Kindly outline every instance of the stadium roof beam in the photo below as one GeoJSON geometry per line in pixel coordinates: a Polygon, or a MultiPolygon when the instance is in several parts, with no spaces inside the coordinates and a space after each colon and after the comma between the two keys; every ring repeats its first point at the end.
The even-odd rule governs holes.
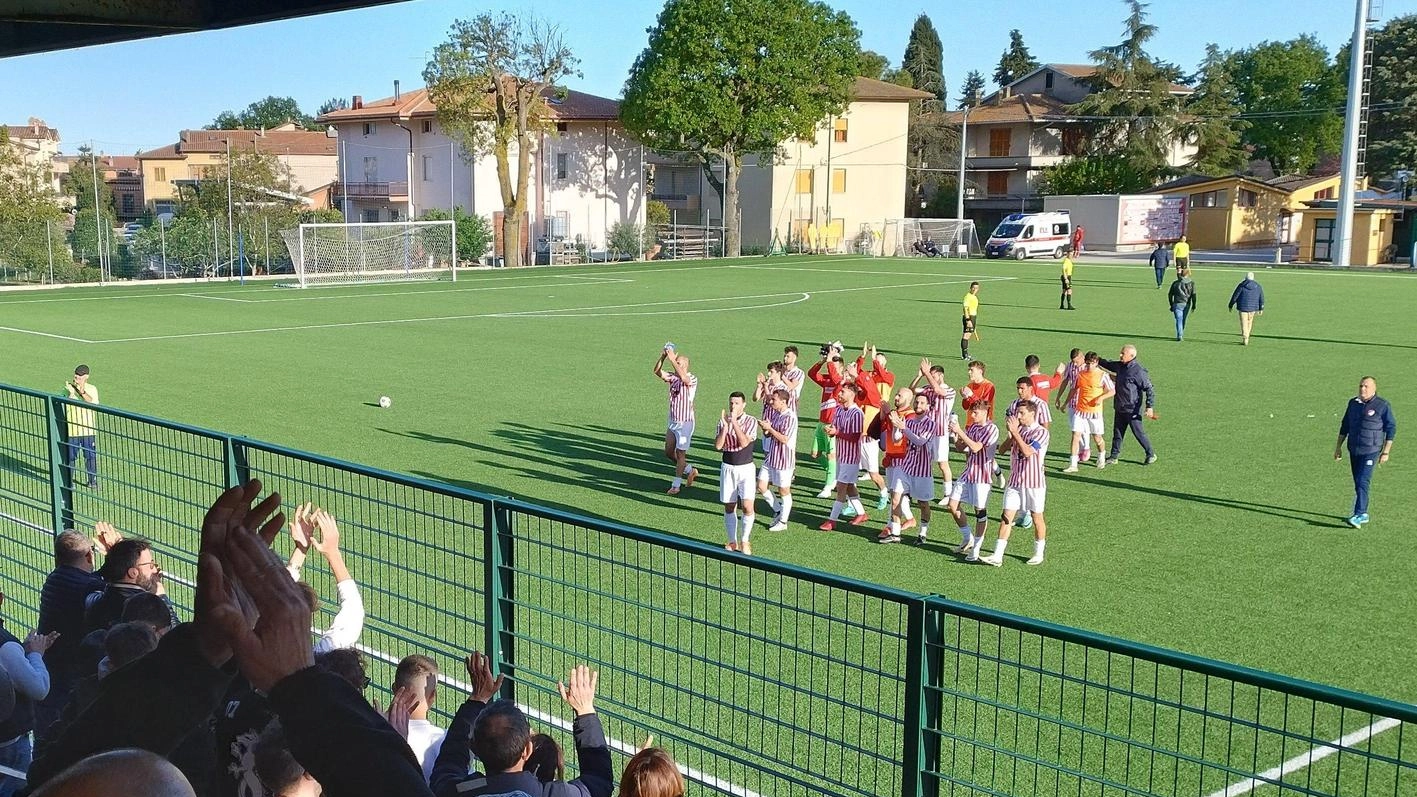
{"type": "Polygon", "coordinates": [[[188,32],[219,29],[404,1],[400,0],[0,0],[0,58],[188,32]]]}

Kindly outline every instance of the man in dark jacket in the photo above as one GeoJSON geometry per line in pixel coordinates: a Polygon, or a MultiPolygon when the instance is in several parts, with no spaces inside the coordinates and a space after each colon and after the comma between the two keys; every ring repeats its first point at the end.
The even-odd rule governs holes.
{"type": "Polygon", "coordinates": [[[1154,403],[1155,397],[1154,388],[1147,371],[1136,359],[1137,349],[1133,344],[1127,344],[1121,348],[1119,361],[1099,360],[1099,366],[1114,374],[1115,389],[1113,433],[1108,460],[1109,465],[1117,463],[1126,431],[1129,427],[1144,450],[1145,455],[1144,464],[1149,465],[1156,461],[1155,453],[1143,427],[1142,418],[1155,419],[1154,403]]]}
{"type": "Polygon", "coordinates": [[[1346,439],[1356,496],[1353,513],[1347,521],[1350,526],[1358,528],[1370,521],[1367,511],[1370,482],[1375,465],[1388,462],[1396,430],[1395,418],[1388,402],[1376,394],[1376,383],[1374,377],[1366,376],[1360,380],[1358,395],[1349,402],[1342,420],[1334,453],[1335,461],[1341,460],[1346,439]]]}
{"type": "Polygon", "coordinates": [[[1158,241],[1155,249],[1150,255],[1149,260],[1155,274],[1157,290],[1162,287],[1164,278],[1167,271],[1171,267],[1172,259],[1171,251],[1163,243],[1158,241]]]}
{"type": "Polygon", "coordinates": [[[1259,283],[1255,281],[1253,272],[1248,272],[1244,280],[1240,282],[1234,290],[1229,302],[1228,309],[1239,311],[1242,340],[1242,344],[1247,346],[1251,333],[1254,318],[1256,314],[1262,315],[1264,308],[1264,295],[1263,290],[1259,283]]]}
{"type": "Polygon", "coordinates": [[[488,657],[473,651],[466,664],[474,692],[454,716],[435,764],[430,785],[436,797],[466,797],[519,794],[550,797],[610,797],[614,779],[610,752],[593,702],[599,674],[582,665],[572,669],[567,684],[558,684],[562,697],[575,713],[573,732],[581,776],[573,781],[543,783],[524,767],[533,750],[530,727],[523,712],[510,700],[487,701],[498,693],[503,677],[492,678],[488,657]],[[487,769],[489,774],[467,774],[473,752],[487,769]]]}
{"type": "Polygon", "coordinates": [[[76,530],[66,530],[54,538],[55,567],[48,575],[41,591],[38,628],[41,633],[57,632],[59,636],[43,657],[50,676],[50,690],[45,699],[35,706],[35,725],[37,737],[42,737],[50,725],[58,718],[82,674],[78,662],[80,644],[84,637],[85,601],[88,595],[104,588],[104,579],[94,572],[95,546],[108,546],[103,529],[113,529],[108,524],[100,523],[97,543],[76,530]]]}
{"type": "MultiPolygon", "coordinates": [[[[99,571],[107,583],[104,589],[88,602],[85,612],[85,633],[107,628],[120,621],[124,605],[129,597],[144,592],[154,593],[167,599],[161,585],[162,571],[156,561],[150,544],[143,539],[123,539],[110,547],[104,564],[99,571]]],[[[171,625],[176,625],[178,621],[174,612],[171,625]]]]}
{"type": "Polygon", "coordinates": [[[1183,267],[1178,270],[1178,276],[1169,288],[1168,295],[1168,303],[1172,311],[1175,321],[1176,341],[1183,340],[1184,330],[1190,313],[1196,309],[1197,303],[1195,283],[1190,279],[1190,271],[1188,267],[1183,267]]]}

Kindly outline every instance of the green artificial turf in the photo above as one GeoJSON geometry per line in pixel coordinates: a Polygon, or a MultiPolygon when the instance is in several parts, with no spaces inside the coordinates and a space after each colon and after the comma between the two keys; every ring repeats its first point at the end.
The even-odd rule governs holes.
{"type": "MultiPolygon", "coordinates": [[[[1375,476],[1370,525],[1356,532],[1343,525],[1353,500],[1347,464],[1331,460],[1339,416],[1362,375],[1373,374],[1402,422],[1415,387],[1417,282],[1406,275],[1264,270],[1267,308],[1250,347],[1239,346],[1238,321],[1223,306],[1241,274],[1236,269],[1197,268],[1199,303],[1183,343],[1172,340],[1172,317],[1148,267],[1117,262],[1081,262],[1074,275],[1076,311],[1058,311],[1057,263],[798,257],[469,273],[449,282],[292,290],[261,283],[126,287],[0,294],[5,359],[0,382],[57,392],[77,362],[89,364],[105,404],[714,543],[723,541],[711,428],[730,391],[751,392],[755,375],[789,343],[801,347],[805,369],[823,340],[876,343],[903,384],[925,355],[944,365],[951,385],[965,381],[958,351],[959,301],[971,279],[982,279],[980,340],[971,349],[1005,397],[1030,352],[1051,370],[1075,345],[1113,358],[1124,343],[1135,343],[1157,387],[1160,419],[1147,425],[1161,460],[1142,468],[1140,447],[1128,440],[1119,466],[1064,476],[1066,423],[1059,413],[1050,457],[1048,562],[1027,568],[1028,532],[1019,532],[1003,570],[965,564],[947,552],[957,533],[940,512],[926,548],[874,545],[881,512],[865,527],[819,533],[828,503],[814,499],[823,471],[800,456],[793,526],[781,534],[755,530],[755,555],[1411,702],[1417,699],[1417,676],[1407,664],[1417,613],[1413,591],[1412,468],[1401,440],[1375,476]],[[667,392],[649,371],[666,340],[688,355],[699,379],[697,436],[690,457],[705,476],[679,496],[665,495],[671,469],[661,456],[667,392]]],[[[625,578],[600,566],[638,553],[617,549],[587,566],[595,579],[625,578]]],[[[821,775],[868,792],[881,775],[821,775]]],[[[803,392],[804,423],[813,420],[817,393],[810,383],[803,392]]],[[[413,627],[438,613],[415,609],[407,617],[413,627]]],[[[303,476],[312,494],[326,488],[316,473],[303,476]]],[[[1224,789],[1225,773],[1211,773],[1204,786],[1224,789]]],[[[713,721],[687,720],[713,738],[713,721]]],[[[201,503],[196,493],[163,499],[201,503]]]]}

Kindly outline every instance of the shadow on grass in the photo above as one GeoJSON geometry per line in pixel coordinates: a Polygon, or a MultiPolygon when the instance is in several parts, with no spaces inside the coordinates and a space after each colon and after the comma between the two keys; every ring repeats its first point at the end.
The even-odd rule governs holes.
{"type": "Polygon", "coordinates": [[[1364,347],[1378,347],[1400,349],[1417,349],[1417,345],[1407,344],[1369,342],[1352,340],[1339,340],[1297,336],[1271,335],[1252,334],[1252,338],[1258,340],[1294,341],[1301,342],[1344,345],[1348,345],[1364,347]]]}
{"type": "Polygon", "coordinates": [[[1295,508],[1254,502],[1219,496],[1209,496],[1175,491],[1124,482],[1097,482],[1084,478],[1079,474],[1050,474],[1050,478],[1087,483],[1154,496],[1271,516],[1284,519],[1304,522],[1311,526],[1323,528],[1348,528],[1342,520],[1330,514],[1313,512],[1295,508]]]}
{"type": "Polygon", "coordinates": [[[980,324],[982,329],[995,329],[1003,331],[1025,331],[1071,335],[1083,337],[1101,337],[1116,338],[1126,340],[1155,340],[1175,342],[1174,335],[1163,336],[1128,333],[1115,333],[1092,330],[1082,330],[1032,327],[985,325],[980,324]]]}
{"type": "Polygon", "coordinates": [[[4,452],[0,452],[0,470],[16,473],[47,481],[50,475],[47,469],[42,469],[28,462],[16,458],[4,452]]]}

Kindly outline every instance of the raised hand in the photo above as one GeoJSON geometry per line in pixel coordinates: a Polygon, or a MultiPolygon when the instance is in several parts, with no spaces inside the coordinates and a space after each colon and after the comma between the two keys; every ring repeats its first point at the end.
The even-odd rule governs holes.
{"type": "Polygon", "coordinates": [[[308,502],[303,505],[297,506],[290,522],[290,534],[296,550],[306,553],[313,543],[315,525],[312,517],[313,505],[308,502]]]}
{"type": "Polygon", "coordinates": [[[254,507],[252,503],[259,496],[262,486],[258,479],[227,490],[213,504],[204,517],[199,548],[199,570],[194,602],[194,622],[203,654],[212,665],[220,668],[232,655],[226,622],[233,627],[242,624],[249,630],[257,621],[256,604],[244,585],[223,572],[227,541],[236,534],[257,535],[268,545],[284,524],[284,516],[277,511],[281,502],[279,494],[273,493],[254,507]]]}
{"type": "Polygon", "coordinates": [[[465,659],[465,665],[472,688],[470,699],[484,703],[489,702],[499,694],[504,680],[504,675],[493,676],[490,657],[475,650],[465,659]]]}
{"type": "Polygon", "coordinates": [[[112,524],[105,521],[98,521],[95,525],[94,545],[102,553],[106,556],[111,547],[122,540],[123,536],[112,524]]]}
{"type": "Polygon", "coordinates": [[[340,534],[335,518],[328,512],[322,509],[316,509],[313,515],[313,519],[320,532],[319,538],[312,541],[312,545],[321,553],[328,556],[338,553],[340,534]]]}
{"type": "Polygon", "coordinates": [[[576,717],[595,713],[594,700],[598,679],[598,672],[584,665],[578,665],[572,669],[566,682],[558,682],[558,689],[562,697],[576,713],[576,717]]]}
{"type": "Polygon", "coordinates": [[[383,714],[391,726],[407,741],[411,714],[418,704],[419,698],[413,689],[406,687],[400,687],[395,694],[387,711],[383,714]]]}

